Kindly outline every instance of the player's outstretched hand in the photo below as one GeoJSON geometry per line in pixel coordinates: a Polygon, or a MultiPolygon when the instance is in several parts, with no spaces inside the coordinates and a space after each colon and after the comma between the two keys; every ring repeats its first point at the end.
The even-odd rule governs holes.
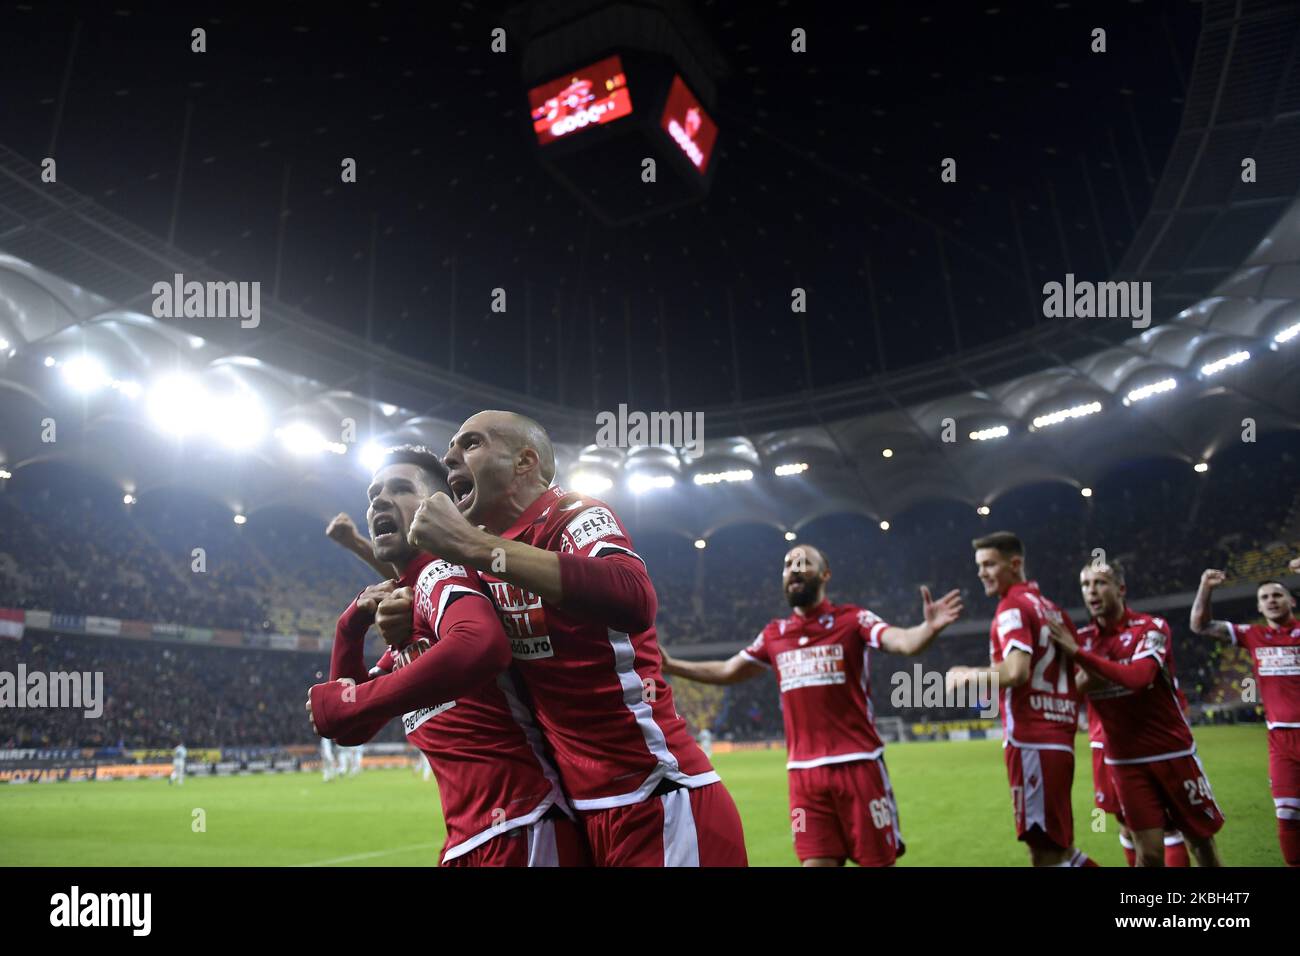
{"type": "Polygon", "coordinates": [[[1204,588],[1212,589],[1224,583],[1226,576],[1223,571],[1215,569],[1206,569],[1203,573],[1201,579],[1201,586],[1204,588]]]}
{"type": "Polygon", "coordinates": [[[310,693],[310,688],[309,691],[306,703],[306,709],[308,718],[312,728],[313,733],[319,734],[313,717],[310,693]]]}
{"type": "Polygon", "coordinates": [[[412,521],[408,535],[408,541],[413,547],[452,562],[463,562],[476,529],[468,523],[447,494],[439,492],[422,501],[412,521]]]}
{"type": "Polygon", "coordinates": [[[372,615],[376,613],[378,605],[396,589],[396,580],[387,580],[376,584],[371,585],[361,592],[356,601],[356,605],[359,610],[372,615]]]}
{"type": "Polygon", "coordinates": [[[960,593],[957,589],[952,590],[936,601],[932,599],[929,589],[922,585],[920,589],[923,602],[923,613],[925,622],[937,633],[958,620],[963,610],[960,593]]]}
{"type": "Polygon", "coordinates": [[[1047,624],[1051,639],[1069,656],[1073,656],[1079,649],[1077,642],[1070,630],[1063,622],[1048,619],[1047,624]]]}
{"type": "Polygon", "coordinates": [[[413,590],[409,587],[403,587],[395,590],[380,602],[376,612],[375,623],[386,643],[395,648],[404,647],[412,638],[413,600],[413,590]]]}

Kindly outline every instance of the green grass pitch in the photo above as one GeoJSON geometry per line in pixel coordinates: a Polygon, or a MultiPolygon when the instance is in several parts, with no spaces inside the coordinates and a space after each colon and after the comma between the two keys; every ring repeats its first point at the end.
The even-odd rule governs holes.
{"type": "MultiPolygon", "coordinates": [[[[12,785],[0,787],[0,865],[114,866],[119,865],[378,865],[407,866],[434,865],[445,835],[434,787],[409,770],[382,770],[328,783],[313,774],[188,779],[184,787],[169,787],[165,780],[12,785]],[[195,832],[196,810],[203,810],[204,832],[195,832]]],[[[908,850],[900,866],[1027,866],[1027,853],[1014,839],[1008,786],[997,741],[903,743],[888,747],[887,758],[908,850]]],[[[1199,728],[1196,733],[1201,757],[1227,821],[1217,839],[1227,865],[1281,866],[1275,818],[1267,781],[1266,735],[1262,725],[1199,728]]],[[[794,866],[782,751],[718,754],[714,762],[735,798],[743,820],[751,865],[794,866]]],[[[1092,825],[1091,767],[1086,738],[1079,736],[1074,791],[1076,843],[1103,866],[1124,866],[1113,818],[1105,818],[1106,832],[1095,832],[1092,825]]]]}

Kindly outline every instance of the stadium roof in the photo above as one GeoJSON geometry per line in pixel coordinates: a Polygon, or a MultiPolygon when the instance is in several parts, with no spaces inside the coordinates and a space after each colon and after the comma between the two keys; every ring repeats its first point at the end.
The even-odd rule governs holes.
{"type": "Polygon", "coordinates": [[[1154,283],[1156,323],[1138,334],[1127,320],[1043,318],[1016,336],[933,359],[902,370],[768,399],[737,400],[703,407],[704,456],[694,461],[671,449],[597,449],[594,401],[551,402],[421,361],[418,350],[381,346],[276,300],[264,300],[259,327],[242,330],[237,320],[160,319],[148,314],[152,284],[178,273],[201,282],[232,279],[64,185],[41,183],[38,168],[9,149],[0,152],[0,339],[8,343],[0,353],[0,462],[12,471],[42,459],[79,461],[134,491],[180,482],[246,511],[287,501],[324,513],[355,505],[356,446],[340,457],[296,458],[269,436],[253,451],[237,454],[206,438],[203,453],[180,455],[178,442],[151,426],[167,397],[150,394],[151,383],[177,372],[191,372],[209,393],[253,395],[268,430],[306,424],[331,440],[346,418],[356,422],[356,444],[420,441],[440,448],[464,415],[483,407],[514,407],[539,417],[560,441],[561,481],[586,472],[619,481],[630,473],[679,477],[749,468],[757,479],[744,485],[651,491],[636,506],[685,534],[699,535],[732,521],[758,520],[793,529],[822,514],[851,511],[885,519],[929,497],[989,505],[1016,484],[1041,480],[1086,486],[1119,461],[1149,455],[1199,462],[1240,437],[1247,417],[1259,431],[1300,427],[1299,338],[1286,335],[1300,320],[1300,55],[1300,19],[1290,5],[1208,3],[1183,118],[1150,208],[1111,278],[1154,283]],[[1096,417],[1033,428],[1035,418],[1101,403],[1096,417]],[[1129,392],[1173,379],[1177,387],[1125,406],[1129,392]],[[86,376],[106,378],[92,396],[67,390],[86,376]],[[1203,367],[1245,351],[1250,360],[1211,374],[1203,367]],[[1240,181],[1242,154],[1257,159],[1258,181],[1240,181]],[[807,462],[803,474],[777,479],[774,466],[807,462]],[[975,441],[971,432],[1007,426],[1006,438],[975,441]],[[58,424],[56,441],[42,441],[48,416],[58,424]]]}

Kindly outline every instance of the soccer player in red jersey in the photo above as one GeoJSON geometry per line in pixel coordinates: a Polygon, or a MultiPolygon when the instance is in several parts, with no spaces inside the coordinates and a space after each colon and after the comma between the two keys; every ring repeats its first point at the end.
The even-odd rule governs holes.
{"type": "Polygon", "coordinates": [[[654,621],[658,603],[649,575],[623,526],[607,503],[551,486],[555,468],[552,444],[541,425],[513,412],[484,411],[469,418],[451,440],[445,459],[452,496],[437,494],[423,501],[410,529],[413,544],[482,573],[505,626],[515,663],[527,686],[538,722],[553,749],[560,776],[584,825],[595,864],[603,866],[742,866],[747,864],[741,821],[732,799],[675,709],[670,688],[663,679],[654,621]]]}
{"type": "Polygon", "coordinates": [[[1076,636],[1060,624],[1051,623],[1053,641],[1083,669],[1080,688],[1104,731],[1102,778],[1112,785],[1120,806],[1117,816],[1132,835],[1138,867],[1166,866],[1166,835],[1170,829],[1180,830],[1200,866],[1221,866],[1214,839],[1224,820],[1195,751],[1195,745],[1175,677],[1171,632],[1167,621],[1128,607],[1123,569],[1115,562],[1086,565],[1081,572],[1081,590],[1092,619],[1076,636]]]}
{"type": "Polygon", "coordinates": [[[311,687],[307,710],[318,733],[348,745],[368,741],[390,718],[401,715],[408,740],[424,753],[438,781],[448,838],[440,860],[443,866],[574,866],[588,863],[585,840],[571,813],[538,731],[509,673],[509,644],[483,584],[475,572],[416,550],[407,540],[411,519],[423,497],[445,487],[445,470],[437,457],[423,448],[394,448],[371,482],[367,517],[376,559],[403,568],[400,578],[367,588],[339,619],[331,665],[331,681],[311,687]],[[365,635],[383,599],[406,587],[414,594],[414,620],[406,609],[407,626],[376,668],[367,671],[362,658],[365,635]]]}
{"type": "Polygon", "coordinates": [[[1010,784],[1018,839],[1026,843],[1033,866],[1096,866],[1083,852],[1074,847],[1071,796],[1074,768],[1074,741],[1078,707],[1072,667],[1059,655],[1050,637],[1049,622],[1061,622],[1073,632],[1068,616],[1040,592],[1037,583],[1025,580],[1024,547],[1019,538],[1010,532],[997,532],[972,541],[979,576],[987,595],[1000,597],[990,634],[990,667],[952,667],[946,681],[949,690],[992,679],[1001,694],[999,704],[1004,730],[1004,754],[1010,784]]]}
{"type": "MultiPolygon", "coordinates": [[[[1278,823],[1278,834],[1284,860],[1290,867],[1300,866],[1300,624],[1294,614],[1295,600],[1291,592],[1276,580],[1261,581],[1256,592],[1258,612],[1265,618],[1265,624],[1236,624],[1212,619],[1211,592],[1225,580],[1222,570],[1204,570],[1191,613],[1190,625],[1193,631],[1248,650],[1264,708],[1268,733],[1270,781],[1278,823]]],[[[1290,570],[1300,572],[1300,557],[1291,562],[1290,570]]]]}
{"type": "Polygon", "coordinates": [[[712,684],[734,684],[774,669],[780,688],[788,754],[789,794],[796,855],[804,866],[842,866],[848,858],[862,866],[891,866],[904,851],[897,808],[883,756],[884,746],[875,728],[869,681],[869,655],[871,648],[906,655],[920,654],[961,612],[960,594],[955,589],[937,601],[922,587],[923,622],[911,628],[893,627],[864,607],[832,604],[825,596],[831,573],[826,557],[815,547],[803,545],[790,549],[783,561],[782,590],[794,613],[768,623],[748,647],[725,661],[685,662],[664,653],[664,673],[712,684]]]}

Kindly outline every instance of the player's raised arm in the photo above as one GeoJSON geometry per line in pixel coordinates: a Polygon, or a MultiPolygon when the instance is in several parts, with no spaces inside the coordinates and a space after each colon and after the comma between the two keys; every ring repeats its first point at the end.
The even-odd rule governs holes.
{"type": "Polygon", "coordinates": [[[335,681],[314,685],[310,692],[310,713],[320,735],[341,739],[418,708],[455,699],[487,683],[511,664],[510,647],[500,620],[486,595],[461,592],[447,602],[437,628],[438,640],[403,667],[350,687],[335,681]]]}
{"type": "Polygon", "coordinates": [[[1223,583],[1226,577],[1220,569],[1206,569],[1202,575],[1190,615],[1190,628],[1194,633],[1204,636],[1209,636],[1221,641],[1231,643],[1233,639],[1231,625],[1226,622],[1212,619],[1211,596],[1212,590],[1223,583]]]}
{"type": "Polygon", "coordinates": [[[349,515],[341,512],[328,523],[325,533],[333,541],[360,559],[369,567],[374,570],[384,579],[396,578],[401,572],[389,563],[381,561],[375,556],[371,542],[360,535],[349,515]]]}
{"type": "Polygon", "coordinates": [[[438,493],[423,501],[411,524],[410,541],[417,548],[494,575],[568,611],[607,622],[614,629],[636,634],[653,626],[657,601],[650,578],[641,559],[614,539],[624,539],[623,533],[604,535],[599,554],[561,553],[493,535],[470,524],[447,495],[438,493]]]}
{"type": "Polygon", "coordinates": [[[726,685],[738,683],[757,676],[765,670],[764,666],[740,652],[725,660],[701,661],[686,661],[675,658],[661,649],[664,673],[670,676],[676,676],[704,683],[726,685]]]}
{"type": "Polygon", "coordinates": [[[923,603],[922,623],[908,628],[889,626],[884,628],[879,638],[881,649],[903,655],[915,655],[924,652],[937,635],[960,617],[962,610],[960,591],[955,589],[934,601],[927,587],[923,585],[920,589],[923,603]]]}

